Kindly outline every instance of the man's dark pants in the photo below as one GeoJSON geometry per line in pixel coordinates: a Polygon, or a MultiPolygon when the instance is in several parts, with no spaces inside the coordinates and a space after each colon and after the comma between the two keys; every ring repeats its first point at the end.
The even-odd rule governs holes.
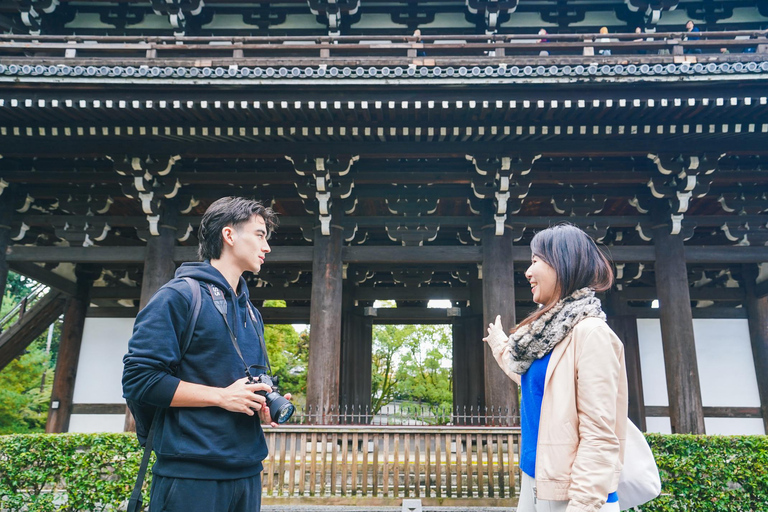
{"type": "Polygon", "coordinates": [[[252,477],[233,480],[203,480],[154,476],[150,496],[150,512],[259,512],[261,504],[261,473],[252,477]]]}

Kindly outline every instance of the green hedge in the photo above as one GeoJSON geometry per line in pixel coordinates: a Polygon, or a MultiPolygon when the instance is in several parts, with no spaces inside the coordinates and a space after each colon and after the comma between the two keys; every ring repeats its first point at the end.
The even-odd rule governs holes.
{"type": "Polygon", "coordinates": [[[647,438],[657,461],[662,479],[662,496],[642,507],[643,512],[692,511],[699,512],[768,512],[768,436],[706,436],[646,434],[647,438]]]}
{"type": "MultiPolygon", "coordinates": [[[[130,494],[142,453],[133,434],[66,434],[62,435],[26,435],[0,436],[0,510],[34,512],[73,511],[96,512],[115,509],[124,504],[130,494]]],[[[641,508],[645,512],[689,511],[702,512],[756,512],[768,510],[768,436],[697,436],[648,434],[647,438],[656,456],[663,482],[662,496],[641,508]]]]}
{"type": "MultiPolygon", "coordinates": [[[[142,453],[134,434],[35,434],[0,436],[0,510],[34,512],[75,511],[99,512],[103,510],[114,510],[119,506],[126,503],[132,489],[141,459],[142,453]]],[[[148,490],[143,501],[148,504],[148,490]]]]}

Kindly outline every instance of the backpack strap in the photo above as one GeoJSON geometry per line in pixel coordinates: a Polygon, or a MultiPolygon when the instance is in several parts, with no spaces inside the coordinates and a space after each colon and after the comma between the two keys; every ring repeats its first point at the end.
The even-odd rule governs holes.
{"type": "Polygon", "coordinates": [[[189,277],[183,277],[192,290],[192,302],[191,313],[187,321],[181,346],[181,358],[182,360],[191,343],[191,341],[201,308],[201,296],[200,285],[198,281],[189,277]]]}
{"type": "MultiPolygon", "coordinates": [[[[135,485],[128,503],[127,512],[137,512],[141,511],[143,507],[142,490],[144,479],[147,471],[151,453],[153,449],[153,440],[156,426],[159,420],[163,408],[157,407],[148,433],[144,451],[138,473],[135,485]]],[[[190,287],[192,292],[192,303],[190,309],[190,313],[184,328],[184,335],[180,347],[181,361],[189,348],[201,308],[201,296],[200,285],[198,281],[189,277],[185,277],[184,279],[190,287]]]]}

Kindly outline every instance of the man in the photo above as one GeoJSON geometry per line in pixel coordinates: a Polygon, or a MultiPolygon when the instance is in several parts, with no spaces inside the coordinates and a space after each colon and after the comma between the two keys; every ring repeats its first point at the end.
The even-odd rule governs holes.
{"type": "Polygon", "coordinates": [[[265,398],[254,392],[271,390],[266,383],[249,383],[247,367],[254,377],[267,371],[254,368],[268,366],[261,316],[251,305],[243,271],[259,272],[270,249],[268,237],[277,224],[276,214],[260,202],[228,196],[214,202],[205,213],[200,223],[198,255],[203,262],[182,264],[173,281],[159,290],[137,317],[128,352],[124,357],[123,396],[140,404],[163,408],[154,436],[155,463],[150,500],[150,511],[185,512],[256,512],[260,511],[262,461],[267,455],[267,447],[259,419],[272,424],[265,398]],[[183,277],[195,278],[201,288],[200,314],[188,349],[182,359],[180,345],[192,302],[192,290],[183,277]],[[226,309],[214,303],[212,294],[220,295],[226,300],[226,309]]]}

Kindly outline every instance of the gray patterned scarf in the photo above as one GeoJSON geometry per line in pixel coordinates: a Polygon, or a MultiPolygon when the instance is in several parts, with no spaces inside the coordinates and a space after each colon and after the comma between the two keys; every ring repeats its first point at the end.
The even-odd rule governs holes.
{"type": "Polygon", "coordinates": [[[510,353],[512,357],[512,371],[521,375],[525,373],[534,361],[545,356],[559,343],[568,336],[575,325],[582,320],[589,317],[595,317],[605,320],[606,316],[602,310],[600,300],[596,298],[594,290],[587,288],[581,288],[561,300],[545,314],[533,322],[518,329],[510,336],[509,341],[511,345],[510,353]]]}

